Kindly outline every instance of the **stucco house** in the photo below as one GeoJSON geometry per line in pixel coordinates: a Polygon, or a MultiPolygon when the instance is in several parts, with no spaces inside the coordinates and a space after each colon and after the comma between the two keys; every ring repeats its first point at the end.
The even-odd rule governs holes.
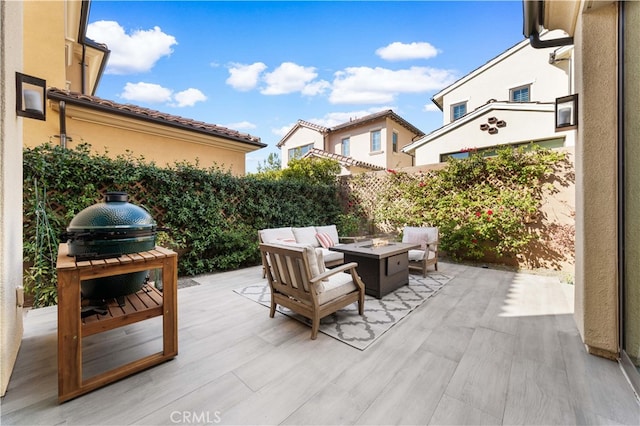
{"type": "Polygon", "coordinates": [[[448,157],[460,158],[469,155],[470,150],[492,152],[495,147],[501,145],[536,144],[550,148],[574,146],[575,131],[571,130],[555,133],[555,99],[567,95],[572,91],[572,46],[536,49],[531,46],[529,41],[525,39],[434,95],[431,100],[443,113],[443,126],[420,138],[402,150],[415,156],[415,165],[433,164],[446,161],[448,157]]]}
{"type": "Polygon", "coordinates": [[[298,121],[286,135],[276,144],[281,150],[282,168],[286,168],[289,161],[294,158],[300,158],[306,155],[333,158],[339,161],[342,168],[341,175],[351,174],[359,172],[413,166],[412,157],[401,150],[417,138],[423,136],[423,132],[391,110],[385,110],[345,122],[330,128],[302,120],[298,121]]]}
{"type": "Polygon", "coordinates": [[[173,164],[177,161],[186,161],[204,168],[216,165],[237,175],[245,174],[245,154],[267,146],[257,137],[220,126],[129,104],[123,104],[94,96],[109,57],[108,46],[99,44],[85,37],[89,16],[90,1],[24,2],[24,66],[23,73],[47,82],[42,120],[25,120],[23,128],[23,145],[29,148],[47,142],[69,147],[82,142],[89,143],[96,152],[115,156],[128,153],[163,166],[173,164]]]}

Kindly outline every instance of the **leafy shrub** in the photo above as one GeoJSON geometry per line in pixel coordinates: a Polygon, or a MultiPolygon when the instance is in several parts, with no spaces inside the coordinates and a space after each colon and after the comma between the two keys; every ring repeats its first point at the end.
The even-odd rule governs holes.
{"type": "Polygon", "coordinates": [[[529,229],[528,224],[537,220],[542,195],[543,183],[566,156],[562,153],[539,148],[529,151],[519,148],[506,147],[497,151],[497,157],[485,158],[476,152],[466,159],[451,159],[445,169],[431,172],[427,175],[409,176],[405,173],[392,171],[388,176],[392,183],[380,197],[380,202],[376,210],[376,220],[391,223],[399,230],[405,225],[422,226],[438,226],[441,234],[441,248],[454,258],[478,259],[490,254],[501,256],[514,256],[536,236],[529,229]]]}

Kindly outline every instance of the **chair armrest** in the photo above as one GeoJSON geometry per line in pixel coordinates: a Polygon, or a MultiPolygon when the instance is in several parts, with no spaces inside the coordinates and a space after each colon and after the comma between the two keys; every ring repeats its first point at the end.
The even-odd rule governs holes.
{"type": "Polygon", "coordinates": [[[324,272],[310,279],[310,283],[316,283],[336,274],[347,271],[351,269],[355,269],[358,264],[355,262],[351,262],[346,264],[341,265],[334,268],[328,269],[324,272]]]}

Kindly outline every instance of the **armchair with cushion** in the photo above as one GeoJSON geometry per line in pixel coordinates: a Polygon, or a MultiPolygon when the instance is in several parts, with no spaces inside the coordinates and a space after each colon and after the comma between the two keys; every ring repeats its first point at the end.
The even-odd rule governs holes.
{"type": "Polygon", "coordinates": [[[274,317],[277,305],[283,306],[311,320],[312,324],[311,339],[316,339],[319,328],[320,319],[337,311],[357,301],[359,315],[363,315],[364,305],[364,285],[356,271],[357,263],[351,262],[332,269],[325,269],[321,250],[311,246],[293,246],[262,243],[260,247],[263,264],[267,265],[266,274],[271,292],[270,318],[274,317]]]}
{"type": "Polygon", "coordinates": [[[436,272],[438,269],[438,255],[439,231],[437,227],[412,227],[408,226],[404,228],[402,242],[420,244],[421,246],[419,250],[409,250],[408,256],[409,258],[409,268],[421,270],[425,278],[428,266],[434,265],[436,272]]]}

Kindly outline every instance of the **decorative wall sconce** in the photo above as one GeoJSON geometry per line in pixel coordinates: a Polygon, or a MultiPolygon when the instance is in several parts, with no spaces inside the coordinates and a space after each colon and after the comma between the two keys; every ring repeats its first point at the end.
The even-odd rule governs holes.
{"type": "Polygon", "coordinates": [[[45,106],[46,90],[46,80],[16,72],[16,115],[41,120],[46,120],[46,110],[45,106]]]}
{"type": "Polygon", "coordinates": [[[575,129],[578,127],[578,97],[577,93],[572,95],[556,98],[555,107],[555,131],[563,131],[575,129]]]}
{"type": "Polygon", "coordinates": [[[488,131],[488,133],[492,135],[498,133],[498,128],[506,127],[507,123],[503,120],[500,120],[496,117],[490,117],[487,119],[487,123],[480,123],[480,131],[488,131]]]}

